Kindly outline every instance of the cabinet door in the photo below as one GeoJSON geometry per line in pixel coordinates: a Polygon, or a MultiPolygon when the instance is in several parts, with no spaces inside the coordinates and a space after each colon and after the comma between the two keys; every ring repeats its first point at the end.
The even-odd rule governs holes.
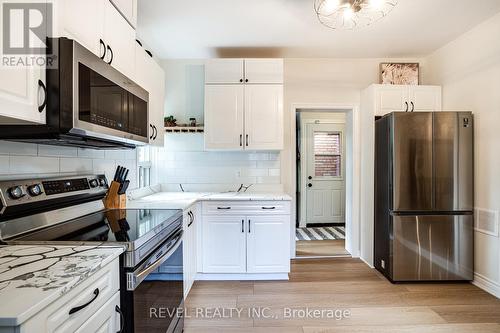
{"type": "Polygon", "coordinates": [[[249,84],[283,84],[283,59],[245,59],[245,82],[249,84]]]}
{"type": "Polygon", "coordinates": [[[396,111],[408,111],[410,107],[408,99],[408,86],[390,85],[378,85],[375,87],[376,109],[375,116],[381,116],[396,111]]]}
{"type": "MultiPolygon", "coordinates": [[[[46,86],[45,71],[45,66],[8,66],[0,65],[0,123],[5,124],[45,124],[46,118],[46,108],[39,110],[39,106],[43,104],[45,97],[44,91],[39,82],[46,86]]],[[[35,36],[30,42],[30,46],[45,47],[44,41],[39,40],[35,36]]],[[[3,36],[3,32],[4,25],[0,23],[0,36],[3,36]]],[[[16,21],[16,17],[23,18],[18,16],[13,15],[12,19],[16,21]]],[[[13,22],[16,24],[22,24],[22,22],[13,22]]]]}
{"type": "Polygon", "coordinates": [[[129,24],[135,28],[137,25],[137,0],[111,0],[111,1],[129,23],[129,24]]]}
{"type": "Polygon", "coordinates": [[[290,268],[290,216],[249,216],[247,221],[248,225],[247,232],[248,237],[247,240],[247,273],[276,273],[289,272],[290,268]]]}
{"type": "Polygon", "coordinates": [[[191,210],[188,209],[184,211],[183,218],[183,228],[184,232],[183,239],[183,273],[184,293],[184,297],[186,299],[192,284],[192,268],[191,270],[192,262],[192,232],[191,223],[192,219],[190,214],[191,210]]]}
{"type": "Polygon", "coordinates": [[[245,85],[245,149],[254,150],[279,150],[283,148],[283,85],[245,85]]]}
{"type": "Polygon", "coordinates": [[[409,96],[410,110],[425,112],[440,111],[442,110],[441,99],[441,86],[411,86],[409,89],[409,96]]]}
{"type": "Polygon", "coordinates": [[[243,149],[244,87],[243,85],[205,85],[205,148],[208,150],[236,150],[243,149]]]}
{"type": "Polygon", "coordinates": [[[149,110],[149,119],[154,128],[154,133],[151,144],[158,147],[164,147],[164,138],[165,134],[164,127],[164,110],[165,88],[165,75],[163,69],[157,64],[155,60],[147,55],[152,72],[151,71],[152,86],[150,91],[149,110]]]}
{"type": "Polygon", "coordinates": [[[203,273],[246,273],[246,233],[245,218],[236,216],[231,217],[211,216],[204,216],[202,238],[203,273]]]}
{"type": "Polygon", "coordinates": [[[135,31],[109,1],[105,1],[104,34],[105,36],[104,41],[111,50],[111,52],[108,48],[105,60],[111,63],[112,66],[127,76],[132,77],[134,73],[132,66],[131,65],[135,63],[134,55],[135,57],[135,31]]]}
{"type": "Polygon", "coordinates": [[[244,82],[244,63],[243,59],[211,59],[206,61],[205,66],[205,84],[240,84],[244,82]]]}
{"type": "Polygon", "coordinates": [[[109,301],[96,311],[94,315],[87,320],[75,333],[85,333],[89,332],[104,333],[115,333],[120,331],[120,326],[124,324],[120,322],[121,319],[118,311],[121,311],[120,306],[120,292],[117,292],[109,301]]]}
{"type": "Polygon", "coordinates": [[[100,41],[101,39],[104,43],[105,35],[104,37],[105,4],[109,1],[103,0],[90,0],[86,1],[76,0],[58,0],[54,3],[55,9],[58,35],[70,38],[75,40],[95,54],[99,56],[103,55],[105,51],[105,46],[100,41]]]}

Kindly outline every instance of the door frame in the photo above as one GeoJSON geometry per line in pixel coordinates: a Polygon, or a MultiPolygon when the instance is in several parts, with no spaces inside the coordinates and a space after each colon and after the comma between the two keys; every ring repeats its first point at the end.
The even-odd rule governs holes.
{"type": "Polygon", "coordinates": [[[360,109],[358,104],[344,104],[328,103],[324,104],[310,103],[295,103],[291,104],[290,121],[291,126],[290,130],[291,146],[292,151],[288,160],[291,170],[289,178],[285,180],[289,186],[292,198],[292,222],[291,235],[292,239],[291,244],[291,258],[297,258],[296,254],[295,227],[297,219],[297,185],[296,148],[297,144],[296,125],[296,114],[301,110],[308,110],[316,112],[343,112],[347,114],[346,129],[350,125],[352,133],[352,146],[350,154],[351,163],[346,165],[346,209],[345,213],[346,219],[346,250],[350,253],[353,258],[359,258],[361,245],[361,231],[360,218],[361,208],[360,204],[361,192],[361,124],[360,109]]]}
{"type": "MultiPolygon", "coordinates": [[[[341,140],[342,158],[342,167],[340,180],[344,182],[344,193],[342,199],[342,203],[344,210],[344,219],[345,221],[346,191],[346,172],[347,140],[352,141],[352,138],[347,138],[346,131],[347,133],[347,112],[331,111],[330,113],[344,113],[346,117],[342,122],[338,119],[334,119],[335,117],[316,120],[310,119],[305,119],[300,121],[305,125],[302,130],[301,137],[296,139],[301,141],[302,148],[301,151],[301,157],[300,166],[303,173],[308,171],[309,163],[307,159],[309,151],[307,143],[308,131],[307,126],[316,124],[325,125],[341,125],[343,128],[341,132],[342,134],[341,140]]],[[[302,223],[307,215],[307,189],[306,187],[308,182],[304,173],[300,180],[301,195],[298,199],[298,206],[300,209],[301,214],[297,217],[297,224],[301,227],[307,226],[302,223]]],[[[301,110],[296,113],[313,113],[315,110],[301,110]]]]}

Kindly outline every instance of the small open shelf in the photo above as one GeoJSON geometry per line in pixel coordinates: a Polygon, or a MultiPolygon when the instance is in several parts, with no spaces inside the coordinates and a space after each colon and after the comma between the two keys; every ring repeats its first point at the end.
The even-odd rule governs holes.
{"type": "Polygon", "coordinates": [[[203,133],[204,131],[204,127],[200,126],[193,127],[181,126],[178,126],[174,127],[165,127],[165,131],[168,133],[203,133]]]}

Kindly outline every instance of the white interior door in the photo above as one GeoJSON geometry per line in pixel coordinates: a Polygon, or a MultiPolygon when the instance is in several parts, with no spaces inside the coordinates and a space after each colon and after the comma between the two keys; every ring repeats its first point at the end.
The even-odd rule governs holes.
{"type": "Polygon", "coordinates": [[[306,152],[305,156],[306,160],[306,169],[302,177],[306,177],[305,183],[306,187],[304,190],[306,198],[306,224],[333,223],[345,223],[345,138],[344,134],[345,128],[345,124],[322,124],[310,123],[306,125],[306,140],[305,144],[306,152]]]}

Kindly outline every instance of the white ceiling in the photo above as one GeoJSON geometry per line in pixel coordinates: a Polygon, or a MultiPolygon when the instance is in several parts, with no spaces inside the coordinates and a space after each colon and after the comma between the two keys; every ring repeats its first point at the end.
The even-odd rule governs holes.
{"type": "Polygon", "coordinates": [[[138,19],[138,36],[161,58],[257,57],[283,57],[287,58],[310,57],[359,58],[384,57],[415,57],[427,55],[469,29],[500,11],[500,0],[399,0],[398,6],[385,18],[372,26],[354,31],[335,31],[323,26],[318,22],[313,9],[313,0],[139,0],[138,19]]]}

